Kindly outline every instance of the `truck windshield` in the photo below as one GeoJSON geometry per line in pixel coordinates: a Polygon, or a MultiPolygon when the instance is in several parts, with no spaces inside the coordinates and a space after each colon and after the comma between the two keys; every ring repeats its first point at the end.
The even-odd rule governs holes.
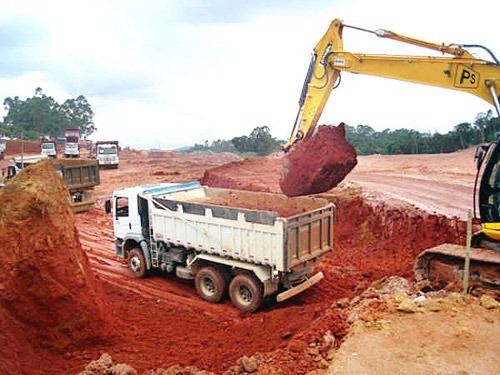
{"type": "Polygon", "coordinates": [[[54,144],[50,143],[44,143],[46,144],[42,144],[42,149],[54,149],[54,144]]]}
{"type": "Polygon", "coordinates": [[[116,154],[116,147],[114,146],[110,147],[99,147],[98,150],[98,154],[103,155],[116,154]]]}

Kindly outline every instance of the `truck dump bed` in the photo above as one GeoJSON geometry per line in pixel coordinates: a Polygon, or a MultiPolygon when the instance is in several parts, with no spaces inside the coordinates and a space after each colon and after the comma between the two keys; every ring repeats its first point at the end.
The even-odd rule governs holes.
{"type": "Polygon", "coordinates": [[[288,198],[283,195],[203,187],[199,187],[169,194],[155,193],[147,194],[155,206],[149,219],[154,229],[153,235],[157,241],[164,241],[173,245],[182,246],[211,254],[252,263],[272,266],[275,270],[286,272],[333,249],[333,231],[335,216],[335,206],[323,199],[306,197],[288,198]]]}
{"type": "Polygon", "coordinates": [[[99,169],[96,160],[86,159],[59,159],[57,160],[52,160],[57,170],[62,173],[62,176],[67,188],[71,191],[75,189],[88,189],[100,184],[99,169]]]}

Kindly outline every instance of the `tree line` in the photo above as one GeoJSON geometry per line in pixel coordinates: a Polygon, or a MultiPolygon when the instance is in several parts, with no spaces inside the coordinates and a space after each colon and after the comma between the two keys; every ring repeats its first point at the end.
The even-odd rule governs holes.
{"type": "MultiPolygon", "coordinates": [[[[355,148],[359,155],[382,154],[418,154],[449,153],[500,138],[500,118],[494,117],[491,110],[485,113],[479,113],[472,124],[467,122],[458,124],[450,131],[444,134],[428,132],[424,133],[414,130],[404,129],[376,131],[368,125],[346,126],[346,138],[355,148]]],[[[186,150],[186,152],[235,152],[246,154],[264,156],[281,149],[281,145],[285,142],[277,139],[271,135],[269,127],[264,126],[255,128],[248,136],[244,135],[228,140],[217,140],[211,143],[207,141],[203,144],[198,144],[186,150]]]]}
{"type": "MultiPolygon", "coordinates": [[[[414,130],[404,129],[376,131],[368,125],[346,126],[346,137],[360,155],[381,154],[402,154],[447,153],[467,148],[474,145],[495,140],[500,137],[500,119],[490,111],[483,113],[479,113],[472,124],[466,122],[458,124],[450,131],[444,134],[428,132],[424,133],[414,130]]],[[[37,88],[33,97],[22,100],[17,96],[13,98],[7,97],[3,104],[7,113],[0,123],[0,135],[14,138],[22,136],[29,140],[36,140],[41,134],[53,137],[64,135],[65,128],[78,128],[83,137],[91,135],[96,129],[93,119],[94,114],[91,105],[82,94],[75,99],[67,99],[61,105],[51,97],[44,94],[42,88],[37,88]]],[[[186,149],[187,152],[235,152],[249,156],[257,155],[264,156],[279,150],[284,141],[273,137],[268,126],[260,126],[253,129],[249,135],[243,135],[227,140],[219,139],[210,143],[206,141],[202,144],[197,144],[186,149]]]]}
{"type": "Polygon", "coordinates": [[[420,154],[447,153],[467,148],[474,145],[495,140],[500,137],[500,118],[494,117],[491,110],[485,113],[478,113],[473,124],[465,122],[457,125],[450,131],[444,134],[436,133],[422,133],[415,130],[401,129],[392,131],[387,129],[380,132],[376,131],[367,125],[359,125],[355,127],[350,126],[346,126],[346,138],[356,149],[359,155],[382,154],[420,154]]]}
{"type": "Polygon", "coordinates": [[[42,88],[38,87],[32,97],[22,101],[18,96],[5,98],[3,104],[7,113],[0,123],[0,135],[12,138],[18,138],[22,135],[24,139],[33,140],[37,140],[40,135],[45,135],[51,137],[64,136],[64,132],[66,128],[79,128],[81,136],[86,137],[93,133],[96,129],[93,119],[94,114],[92,110],[91,105],[83,95],[79,95],[76,99],[67,99],[61,105],[51,97],[44,94],[42,88]]]}
{"type": "Polygon", "coordinates": [[[255,127],[250,134],[232,138],[231,140],[221,140],[219,139],[210,143],[206,140],[204,144],[196,144],[192,147],[186,149],[186,152],[236,152],[248,156],[252,156],[256,155],[261,156],[266,156],[273,152],[281,150],[281,145],[285,142],[272,136],[268,126],[263,126],[259,127],[255,127]]]}

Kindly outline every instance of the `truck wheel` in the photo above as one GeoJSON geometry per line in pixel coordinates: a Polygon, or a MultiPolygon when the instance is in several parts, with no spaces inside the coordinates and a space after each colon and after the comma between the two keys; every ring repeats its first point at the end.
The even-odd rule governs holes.
{"type": "Polygon", "coordinates": [[[204,300],[209,302],[216,303],[220,301],[226,292],[228,283],[226,278],[222,270],[216,267],[208,266],[200,269],[197,273],[195,277],[195,284],[196,290],[199,296],[204,300]]]}
{"type": "Polygon", "coordinates": [[[129,251],[128,257],[128,261],[129,267],[132,272],[136,277],[141,278],[145,277],[146,273],[146,264],[144,256],[142,252],[139,248],[135,248],[129,251]]]}
{"type": "Polygon", "coordinates": [[[229,289],[230,298],[234,306],[239,309],[246,312],[254,312],[260,307],[264,299],[263,294],[262,285],[253,275],[242,273],[234,277],[230,284],[229,289]]]}

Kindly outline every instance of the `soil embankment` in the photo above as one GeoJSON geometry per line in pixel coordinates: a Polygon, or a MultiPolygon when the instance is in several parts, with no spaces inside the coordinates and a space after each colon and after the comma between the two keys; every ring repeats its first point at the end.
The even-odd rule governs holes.
{"type": "Polygon", "coordinates": [[[50,359],[55,352],[61,355],[71,348],[90,345],[108,333],[107,310],[106,298],[97,281],[86,256],[81,247],[68,195],[61,178],[54,168],[52,162],[48,160],[26,168],[0,191],[0,241],[2,249],[0,253],[0,337],[0,346],[9,350],[0,351],[0,373],[32,373],[44,367],[50,368],[50,359]]]}
{"type": "MultiPolygon", "coordinates": [[[[104,297],[115,320],[112,334],[104,329],[96,329],[105,339],[82,339],[78,336],[62,351],[55,347],[43,348],[38,345],[40,326],[27,324],[6,308],[11,304],[1,300],[0,331],[16,354],[2,353],[5,368],[11,373],[40,371],[58,374],[76,373],[83,370],[86,364],[106,352],[118,363],[128,363],[140,372],[154,368],[167,368],[174,365],[193,366],[220,374],[236,365],[245,362],[241,358],[248,355],[259,358],[259,370],[272,369],[286,373],[304,373],[325,366],[325,361],[331,359],[331,348],[338,348],[349,329],[349,319],[340,307],[362,293],[375,281],[386,276],[398,275],[412,279],[414,257],[424,248],[446,242],[463,242],[466,227],[462,221],[452,217],[419,209],[411,205],[378,198],[356,188],[349,182],[318,197],[327,199],[337,205],[337,223],[335,229],[335,250],[322,258],[317,267],[326,275],[323,280],[303,293],[280,304],[269,301],[256,314],[245,314],[236,310],[227,299],[218,305],[204,302],[197,296],[192,282],[178,279],[169,273],[154,273],[144,279],[136,279],[130,273],[125,262],[114,255],[113,219],[103,211],[103,200],[109,197],[113,189],[156,181],[181,182],[216,176],[218,181],[208,185],[279,193],[279,157],[259,158],[242,161],[232,155],[196,156],[162,153],[122,152],[119,170],[101,170],[101,184],[94,189],[98,200],[97,209],[76,216],[77,234],[72,222],[75,217],[56,213],[64,194],[58,193],[59,198],[46,198],[54,205],[30,214],[23,220],[35,228],[24,236],[20,231],[24,226],[16,221],[0,228],[0,239],[8,239],[7,246],[21,249],[32,258],[29,251],[42,238],[47,238],[39,254],[49,253],[48,249],[54,249],[67,260],[79,259],[80,255],[68,255],[61,248],[60,236],[69,247],[79,240],[94,273],[94,282],[73,286],[69,273],[74,276],[81,272],[70,266],[67,270],[68,284],[73,293],[89,287],[98,302],[101,295],[97,284],[102,283],[104,297]],[[48,211],[50,226],[44,224],[48,211]]],[[[400,170],[372,159],[378,173],[409,174],[422,183],[413,185],[416,190],[433,181],[458,183],[454,164],[447,168],[449,175],[439,175],[441,165],[424,160],[425,168],[400,170]]],[[[34,194],[25,197],[17,190],[22,201],[43,199],[34,194]]],[[[88,298],[84,296],[73,304],[75,309],[88,298]]],[[[466,191],[457,190],[456,202],[466,191]]],[[[80,260],[83,269],[87,271],[86,260],[80,260]]],[[[51,277],[58,278],[57,270],[51,271],[51,277]]],[[[371,171],[363,169],[363,178],[371,171]]],[[[436,188],[435,199],[442,193],[436,188]]],[[[49,263],[62,260],[47,258],[49,263]]],[[[52,294],[47,294],[48,301],[53,301],[52,294]]],[[[462,185],[468,186],[468,176],[462,185]]],[[[58,303],[67,301],[64,295],[58,303]]],[[[23,294],[31,295],[28,288],[23,294]]]]}

